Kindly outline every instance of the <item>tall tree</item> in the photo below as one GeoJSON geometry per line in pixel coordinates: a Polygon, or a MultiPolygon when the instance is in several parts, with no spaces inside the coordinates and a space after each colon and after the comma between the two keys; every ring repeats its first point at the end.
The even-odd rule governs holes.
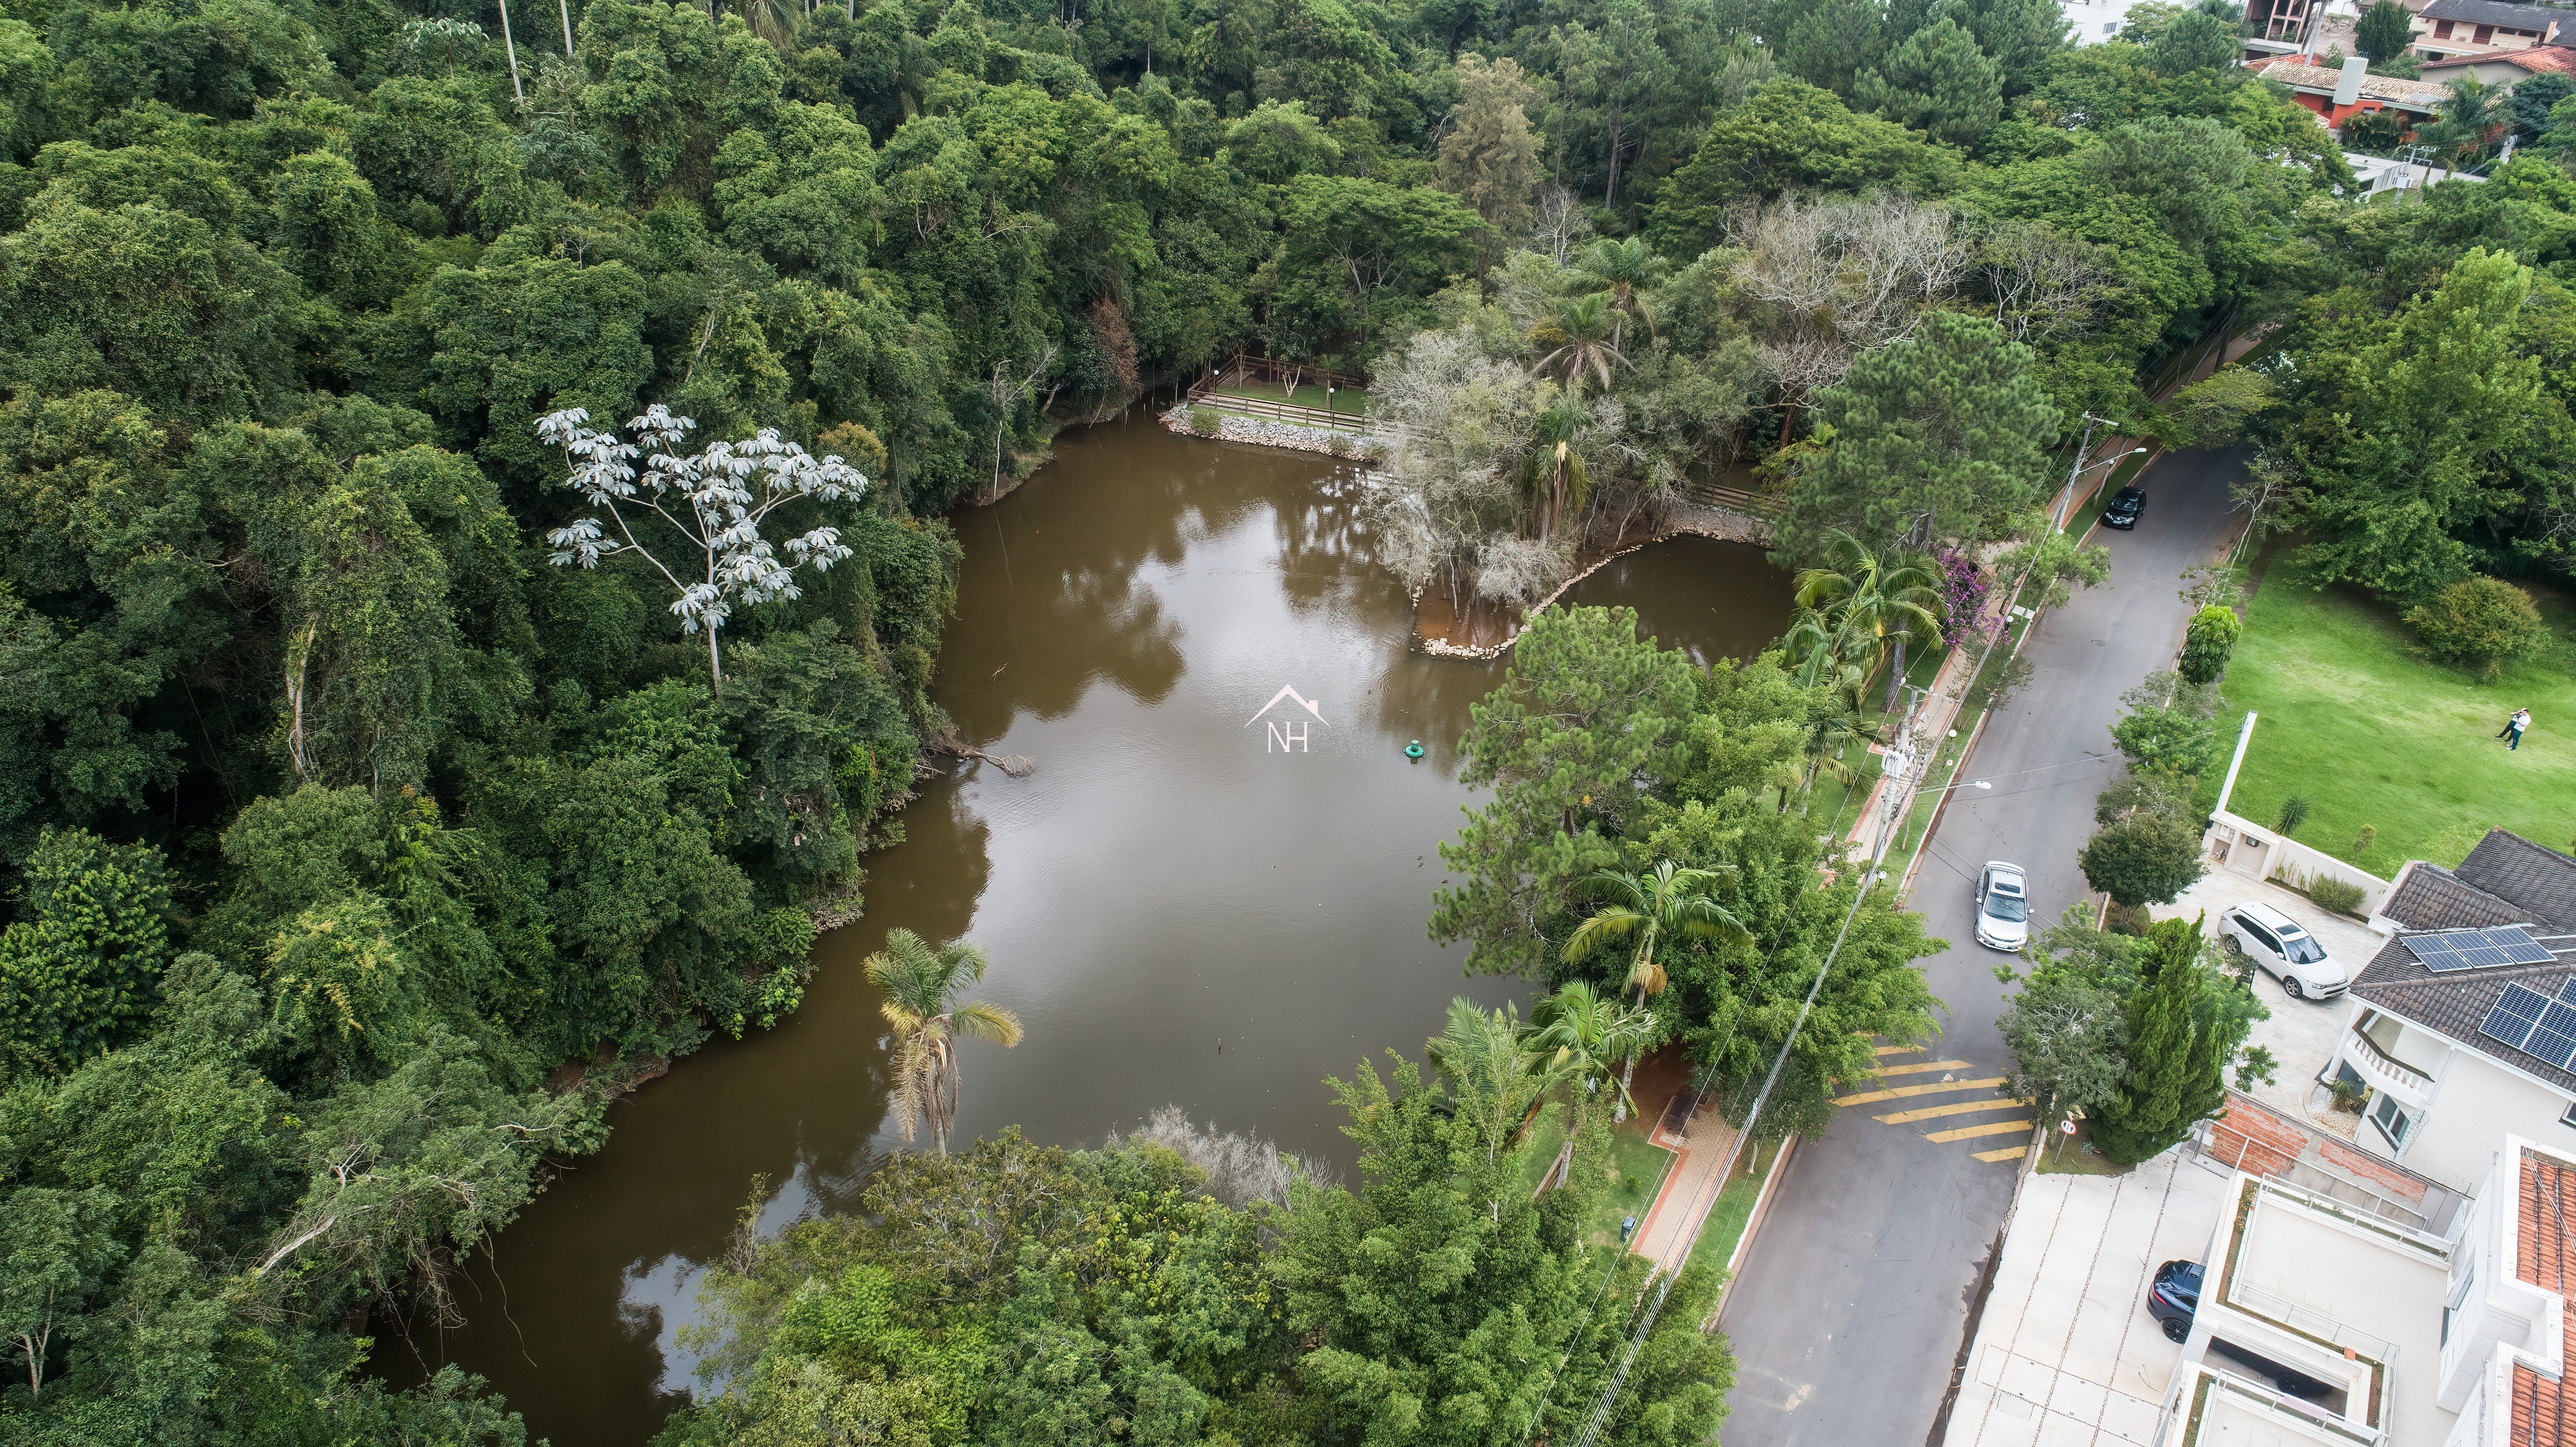
{"type": "Polygon", "coordinates": [[[2355,42],[2358,53],[2372,62],[2372,69],[2384,72],[2385,65],[2403,55],[2413,42],[2413,13],[2396,0],[2376,0],[2360,16],[2355,26],[2355,42]]]}
{"type": "Polygon", "coordinates": [[[889,930],[884,949],[869,955],[862,964],[867,978],[884,994],[879,1010],[895,1032],[895,1108],[907,1141],[913,1138],[917,1122],[931,1125],[943,1158],[955,1114],[960,1073],[956,1047],[961,1039],[982,1039],[1010,1048],[1020,1042],[1024,1029],[1015,1013],[986,1001],[960,999],[961,992],[982,980],[988,963],[982,950],[961,940],[934,947],[906,928],[889,930]]]}
{"type": "Polygon", "coordinates": [[[2141,989],[2127,1003],[2126,1073],[2117,1097],[2105,1103],[2095,1122],[2094,1138],[2107,1157],[2123,1164],[2145,1160],[2182,1141],[2195,1123],[2215,1113],[2224,1105],[2223,1052],[2218,1049],[2218,1026],[2200,1020],[2205,919],[2159,921],[2146,934],[2141,989]]]}
{"type": "Polygon", "coordinates": [[[1926,316],[1913,336],[1861,356],[1842,383],[1818,396],[1818,416],[1833,429],[1833,442],[1793,495],[1780,529],[1783,542],[1793,550],[1818,550],[1833,529],[1842,528],[1874,546],[1916,540],[1988,536],[2010,515],[2036,505],[2043,492],[2044,447],[2057,433],[2057,411],[2031,374],[2032,353],[1988,318],[1936,311],[1926,316]]]}
{"type": "MultiPolygon", "coordinates": [[[[1717,939],[1740,944],[1750,940],[1750,932],[1736,916],[1708,893],[1719,877],[1718,870],[1681,868],[1663,859],[1645,876],[1616,870],[1598,870],[1579,885],[1577,893],[1603,902],[1574,929],[1562,951],[1568,964],[1582,964],[1616,946],[1626,945],[1632,952],[1624,984],[1635,991],[1638,1003],[1664,991],[1669,975],[1657,949],[1667,944],[1676,949],[1691,940],[1717,939]]],[[[1623,1066],[1616,1119],[1624,1119],[1634,1067],[1633,1054],[1623,1066]]]]}
{"type": "Polygon", "coordinates": [[[1881,67],[1859,71],[1852,86],[1853,104],[1924,132],[1943,142],[1964,147],[1979,145],[1998,120],[2002,103],[2002,70],[1981,51],[1974,36],[1948,13],[1962,8],[1957,0],[1945,0],[1938,19],[1899,44],[1881,67]]]}
{"type": "Polygon", "coordinates": [[[1801,641],[1807,648],[1799,677],[1810,685],[1830,678],[1829,665],[1857,661],[1865,679],[1892,656],[1888,709],[1892,709],[1905,672],[1905,651],[1909,641],[1930,649],[1943,635],[1942,598],[1934,574],[1897,548],[1872,548],[1848,532],[1837,528],[1825,538],[1825,565],[1802,570],[1793,579],[1793,599],[1804,612],[1793,627],[1791,657],[1796,662],[1801,641]]]}
{"type": "Polygon", "coordinates": [[[1529,226],[1533,196],[1541,175],[1538,137],[1529,124],[1526,108],[1540,99],[1540,92],[1523,77],[1519,63],[1509,58],[1489,62],[1470,53],[1459,58],[1457,72],[1459,103],[1450,116],[1450,130],[1441,140],[1435,179],[1440,188],[1458,196],[1501,236],[1519,237],[1529,226]]]}
{"type": "Polygon", "coordinates": [[[1623,1113],[1634,1109],[1623,1067],[1651,1045],[1656,1029],[1650,1012],[1622,1004],[1614,994],[1604,995],[1589,980],[1569,980],[1541,999],[1534,1012],[1531,1042],[1540,1052],[1538,1068],[1544,1078],[1567,1085],[1575,1098],[1579,1125],[1581,1103],[1606,1082],[1617,1091],[1616,1107],[1623,1113]]]}
{"type": "Polygon", "coordinates": [[[1673,743],[1694,702],[1693,670],[1686,656],[1639,639],[1634,610],[1552,607],[1533,616],[1515,644],[1513,664],[1500,687],[1472,708],[1460,780],[1494,790],[1492,800],[1471,815],[1456,840],[1439,847],[1444,863],[1462,882],[1437,894],[1429,931],[1436,940],[1470,940],[1469,969],[1537,976],[1553,965],[1557,949],[1546,933],[1571,902],[1575,881],[1620,861],[1611,843],[1636,811],[1649,766],[1673,743]]]}

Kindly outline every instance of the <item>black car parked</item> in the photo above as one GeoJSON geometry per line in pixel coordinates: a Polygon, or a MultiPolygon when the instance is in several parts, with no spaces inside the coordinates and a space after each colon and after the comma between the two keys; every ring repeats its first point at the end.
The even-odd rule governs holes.
{"type": "Polygon", "coordinates": [[[2182,1342],[2189,1337],[2204,1276],[2202,1263],[2177,1260],[2166,1262],[2157,1269],[2147,1300],[2149,1315],[2159,1322],[2169,1341],[2182,1342]]]}
{"type": "Polygon", "coordinates": [[[2122,529],[2134,529],[2142,513],[2146,495],[2144,490],[2136,486],[2125,486],[2116,493],[2107,505],[2101,519],[2105,526],[2122,529]]]}

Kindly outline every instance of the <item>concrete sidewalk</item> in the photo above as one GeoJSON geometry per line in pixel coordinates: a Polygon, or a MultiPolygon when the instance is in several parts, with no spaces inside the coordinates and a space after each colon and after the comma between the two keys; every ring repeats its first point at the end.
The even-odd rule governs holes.
{"type": "Polygon", "coordinates": [[[1688,1118],[1677,1136],[1660,1120],[1650,1138],[1654,1144],[1679,1152],[1630,1247],[1665,1271],[1680,1269],[1721,1192],[1717,1174],[1723,1170],[1740,1134],[1713,1105],[1688,1118]]]}
{"type": "Polygon", "coordinates": [[[2144,1298],[2156,1267],[2169,1259],[2198,1259],[2211,1241],[2222,1207],[2226,1177],[2173,1151],[2120,1177],[2036,1174],[2026,1180],[1943,1441],[1946,1447],[2033,1447],[2037,1444],[2153,1444],[2160,1405],[2182,1352],[2145,1313],[2144,1298]]]}

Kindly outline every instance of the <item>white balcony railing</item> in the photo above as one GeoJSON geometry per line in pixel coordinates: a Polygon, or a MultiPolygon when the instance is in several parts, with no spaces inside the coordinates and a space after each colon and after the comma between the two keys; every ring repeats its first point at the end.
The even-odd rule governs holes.
{"type": "Polygon", "coordinates": [[[2347,1033],[2343,1058],[2378,1087],[2408,1099],[2408,1103],[2420,1106],[2428,1103],[2433,1083],[2429,1076],[2396,1060],[2358,1030],[2347,1033]]]}

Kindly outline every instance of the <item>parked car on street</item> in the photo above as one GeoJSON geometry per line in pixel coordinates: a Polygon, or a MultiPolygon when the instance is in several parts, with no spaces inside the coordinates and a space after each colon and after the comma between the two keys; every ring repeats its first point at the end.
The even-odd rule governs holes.
{"type": "Polygon", "coordinates": [[[2120,488],[2107,505],[2101,519],[2105,526],[2125,530],[2135,528],[2143,509],[2147,493],[2141,488],[2133,485],[2120,488]]]}
{"type": "Polygon", "coordinates": [[[2204,1275],[2203,1264],[2175,1259],[2162,1264],[2155,1274],[2147,1300],[2148,1312],[2161,1326],[2166,1338],[2181,1343],[2189,1336],[2204,1275]]]}
{"type": "Polygon", "coordinates": [[[1977,941],[1988,948],[2018,953],[2028,941],[2028,908],[2026,876],[2020,866],[2008,862],[1988,861],[1981,872],[1975,897],[1978,905],[1974,931],[1977,941]]]}
{"type": "Polygon", "coordinates": [[[2346,971],[2310,932],[2281,912],[2263,903],[2246,903],[2227,910],[2221,917],[2223,935],[2260,968],[2280,979],[2284,992],[2295,998],[2325,1000],[2343,995],[2350,984],[2346,971]]]}

